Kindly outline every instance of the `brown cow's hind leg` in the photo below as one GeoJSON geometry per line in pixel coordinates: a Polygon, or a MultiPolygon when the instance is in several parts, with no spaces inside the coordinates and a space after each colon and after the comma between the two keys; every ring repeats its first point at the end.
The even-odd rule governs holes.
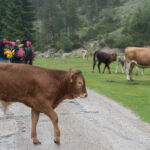
{"type": "Polygon", "coordinates": [[[126,62],[126,77],[128,81],[131,81],[131,75],[130,71],[131,63],[130,62],[126,62]]]}
{"type": "Polygon", "coordinates": [[[135,65],[132,63],[131,63],[129,72],[130,76],[130,81],[134,81],[132,78],[132,72],[135,65]]]}
{"type": "Polygon", "coordinates": [[[110,68],[108,64],[107,66],[109,74],[111,74],[110,68]]]}
{"type": "Polygon", "coordinates": [[[31,111],[32,127],[31,134],[31,138],[33,139],[33,143],[36,144],[40,144],[42,143],[38,140],[36,130],[36,126],[39,119],[39,114],[41,114],[33,109],[31,111]]]}
{"type": "Polygon", "coordinates": [[[95,64],[96,66],[96,61],[94,61],[93,64],[93,68],[92,72],[94,72],[95,64]]]}
{"type": "Polygon", "coordinates": [[[2,109],[5,115],[13,115],[13,113],[12,113],[8,110],[8,106],[12,103],[10,102],[1,101],[2,107],[2,109]]]}

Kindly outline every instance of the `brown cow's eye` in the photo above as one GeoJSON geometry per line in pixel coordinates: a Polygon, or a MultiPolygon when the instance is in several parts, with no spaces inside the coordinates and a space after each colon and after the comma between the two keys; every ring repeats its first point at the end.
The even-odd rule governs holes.
{"type": "Polygon", "coordinates": [[[82,82],[79,81],[78,84],[80,86],[82,86],[82,82]]]}

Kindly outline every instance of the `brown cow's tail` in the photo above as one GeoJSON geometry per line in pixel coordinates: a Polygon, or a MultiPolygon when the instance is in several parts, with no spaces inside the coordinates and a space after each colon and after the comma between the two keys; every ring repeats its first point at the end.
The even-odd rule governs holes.
{"type": "Polygon", "coordinates": [[[93,71],[91,72],[94,72],[95,64],[96,66],[97,56],[97,52],[99,51],[95,51],[93,57],[93,71]]]}

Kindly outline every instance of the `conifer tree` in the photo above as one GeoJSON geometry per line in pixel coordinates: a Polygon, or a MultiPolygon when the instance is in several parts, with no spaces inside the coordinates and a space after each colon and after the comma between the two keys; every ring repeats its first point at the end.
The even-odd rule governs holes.
{"type": "Polygon", "coordinates": [[[73,40],[75,36],[75,32],[76,32],[80,25],[80,20],[78,16],[77,9],[77,7],[76,0],[69,0],[66,2],[68,2],[66,14],[66,23],[69,33],[69,37],[72,41],[73,40]]]}
{"type": "Polygon", "coordinates": [[[22,18],[22,22],[21,20],[22,25],[20,26],[20,30],[23,31],[22,34],[22,38],[25,39],[32,41],[34,39],[34,35],[35,29],[34,31],[34,26],[33,22],[36,20],[35,13],[35,8],[33,8],[32,3],[28,0],[21,0],[22,4],[21,3],[22,7],[21,5],[22,9],[21,14],[22,18]]]}
{"type": "Polygon", "coordinates": [[[13,40],[13,41],[17,39],[26,39],[32,41],[33,39],[32,35],[33,33],[33,29],[34,13],[32,8],[32,4],[27,0],[12,0],[8,2],[8,6],[6,10],[6,16],[4,22],[6,27],[4,33],[5,37],[9,40],[13,40]]]}
{"type": "Polygon", "coordinates": [[[55,45],[57,40],[61,40],[59,39],[63,36],[65,29],[65,21],[64,12],[61,7],[60,5],[61,4],[57,2],[59,1],[53,0],[46,0],[45,2],[43,15],[42,24],[43,39],[45,39],[45,41],[43,42],[47,43],[51,42],[55,45]]]}
{"type": "Polygon", "coordinates": [[[4,0],[0,0],[0,39],[5,38],[4,35],[5,26],[4,21],[6,15],[6,11],[7,5],[8,0],[2,1],[4,0]]]}

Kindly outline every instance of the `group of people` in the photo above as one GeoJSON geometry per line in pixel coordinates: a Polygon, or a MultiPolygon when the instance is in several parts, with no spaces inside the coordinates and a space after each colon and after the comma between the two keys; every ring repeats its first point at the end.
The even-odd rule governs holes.
{"type": "Polygon", "coordinates": [[[0,41],[0,63],[1,61],[6,62],[19,63],[23,63],[32,65],[34,56],[33,53],[33,51],[32,46],[30,41],[24,40],[16,40],[16,42],[12,42],[5,39],[1,40],[0,41]]]}

